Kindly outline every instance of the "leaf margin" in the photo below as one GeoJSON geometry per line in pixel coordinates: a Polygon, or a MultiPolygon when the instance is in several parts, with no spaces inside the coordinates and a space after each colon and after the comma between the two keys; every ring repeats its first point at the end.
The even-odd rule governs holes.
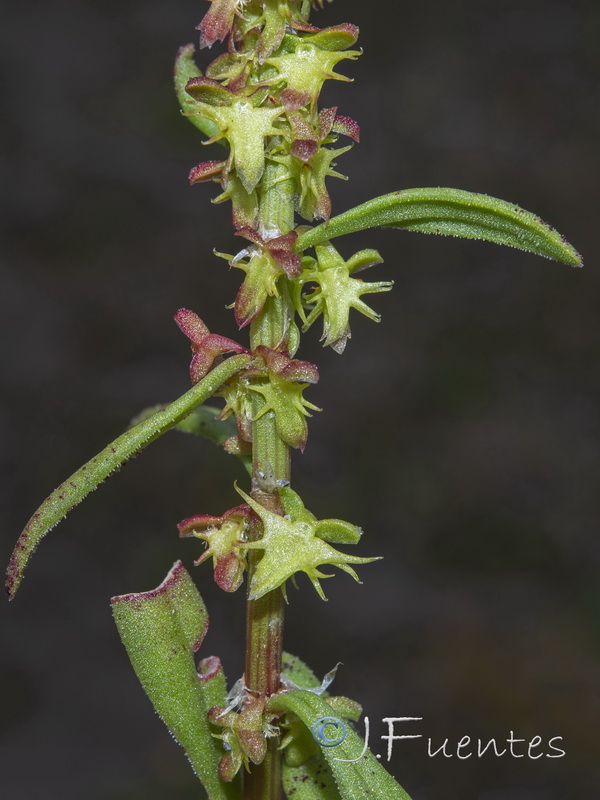
{"type": "Polygon", "coordinates": [[[428,187],[401,190],[374,198],[301,233],[294,248],[299,252],[329,239],[374,227],[400,228],[420,232],[484,240],[513,247],[577,267],[583,266],[582,257],[559,232],[539,217],[514,204],[489,195],[442,187],[428,187]],[[442,217],[442,212],[447,215],[453,209],[462,216],[454,222],[442,217]],[[489,222],[502,223],[495,229],[489,222]],[[485,234],[487,221],[490,234],[485,234]],[[523,239],[519,243],[518,231],[523,239]],[[473,218],[479,213],[480,220],[473,218]]]}
{"type": "Polygon", "coordinates": [[[210,675],[199,675],[193,655],[202,644],[209,626],[209,617],[203,600],[193,580],[181,561],[176,561],[163,581],[153,590],[125,594],[111,598],[111,607],[118,632],[136,674],[156,712],[185,753],[195,773],[204,787],[210,800],[239,800],[239,782],[225,783],[219,778],[218,765],[225,752],[213,735],[207,715],[211,707],[225,702],[225,681],[220,661],[214,657],[204,660],[212,662],[210,675]]]}
{"type": "Polygon", "coordinates": [[[227,359],[212,370],[198,383],[169,405],[123,433],[61,483],[43,502],[29,520],[20,535],[11,555],[7,569],[5,585],[9,600],[13,599],[21,583],[25,569],[41,540],[76,506],[92,491],[122,465],[182,420],[210,397],[223,383],[250,363],[251,355],[237,355],[227,359]]]}
{"type": "MultiPolygon", "coordinates": [[[[332,773],[340,795],[346,800],[363,800],[368,797],[378,800],[411,800],[411,798],[395,779],[383,767],[371,752],[367,749],[364,755],[360,755],[364,748],[362,740],[351,727],[347,726],[345,739],[335,747],[324,747],[321,751],[332,773]]],[[[331,708],[324,699],[306,690],[280,691],[271,697],[268,704],[268,711],[291,712],[300,718],[309,730],[319,718],[331,716],[331,708]]]]}

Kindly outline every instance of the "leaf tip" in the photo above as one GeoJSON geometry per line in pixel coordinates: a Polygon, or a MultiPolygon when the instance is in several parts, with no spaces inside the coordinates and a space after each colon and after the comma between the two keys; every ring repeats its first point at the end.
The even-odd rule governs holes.
{"type": "Polygon", "coordinates": [[[5,587],[9,602],[13,600],[19,588],[23,578],[24,573],[32,554],[37,545],[37,541],[31,538],[29,532],[30,526],[39,516],[39,512],[36,512],[20,535],[15,545],[7,567],[5,582],[5,587]]]}
{"type": "Polygon", "coordinates": [[[564,259],[564,263],[565,263],[576,268],[583,268],[584,264],[583,257],[581,253],[579,253],[563,236],[563,242],[569,251],[569,259],[564,259]]]}
{"type": "Polygon", "coordinates": [[[143,600],[147,600],[168,593],[174,589],[188,574],[181,560],[177,560],[173,565],[162,582],[155,589],[144,592],[135,592],[111,597],[110,602],[112,606],[122,602],[137,605],[143,600]]]}

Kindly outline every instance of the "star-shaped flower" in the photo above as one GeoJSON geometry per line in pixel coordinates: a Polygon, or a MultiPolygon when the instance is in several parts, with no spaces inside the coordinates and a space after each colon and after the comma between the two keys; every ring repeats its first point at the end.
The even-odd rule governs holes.
{"type": "Polygon", "coordinates": [[[298,235],[293,231],[283,235],[277,235],[271,238],[266,238],[250,227],[241,227],[235,233],[249,240],[252,244],[240,252],[237,256],[229,258],[230,265],[244,271],[246,276],[236,296],[234,304],[234,311],[237,324],[241,328],[250,323],[260,312],[269,296],[279,297],[278,280],[284,274],[291,278],[297,278],[302,272],[301,258],[292,250],[298,235]]]}
{"type": "Polygon", "coordinates": [[[194,113],[215,123],[219,128],[219,132],[204,144],[212,143],[223,138],[227,139],[231,149],[229,161],[248,193],[252,192],[263,174],[265,162],[264,138],[281,133],[274,125],[276,119],[284,113],[284,107],[272,107],[260,106],[266,96],[266,92],[256,91],[256,87],[250,87],[250,93],[232,91],[217,81],[204,77],[194,77],[189,80],[186,86],[186,91],[197,103],[194,113]]]}
{"type": "Polygon", "coordinates": [[[288,147],[278,148],[282,152],[271,154],[271,159],[284,165],[293,177],[299,188],[296,204],[297,210],[304,218],[311,220],[316,218],[329,219],[331,212],[331,199],[326,187],[326,181],[330,176],[346,180],[345,176],[335,170],[335,159],[347,152],[351,146],[334,149],[324,146],[337,142],[337,133],[347,136],[358,142],[360,138],[360,129],[357,123],[349,117],[337,116],[337,107],[322,109],[315,120],[310,119],[311,115],[304,109],[298,112],[293,105],[286,104],[290,130],[284,134],[289,143],[288,147]]]}
{"type": "Polygon", "coordinates": [[[381,262],[379,254],[374,250],[362,250],[346,262],[330,243],[326,242],[316,247],[317,261],[306,269],[297,283],[295,302],[299,314],[304,322],[303,330],[307,330],[322,313],[324,318],[324,323],[322,339],[325,347],[329,345],[337,352],[342,353],[351,334],[349,320],[350,310],[354,308],[375,322],[379,322],[381,317],[360,298],[365,294],[392,290],[393,282],[387,281],[368,283],[351,276],[355,272],[381,262]],[[300,286],[312,282],[318,284],[312,294],[302,296],[300,286]],[[309,315],[305,316],[303,302],[310,307],[309,315]]]}
{"type": "MultiPolygon", "coordinates": [[[[309,512],[296,514],[294,519],[271,512],[236,487],[239,494],[258,516],[263,524],[263,538],[245,544],[243,548],[264,550],[264,554],[257,567],[249,586],[249,599],[257,599],[280,586],[300,571],[306,572],[321,599],[327,600],[319,580],[331,576],[320,571],[319,567],[327,563],[338,567],[360,582],[356,573],[350,564],[364,564],[378,559],[347,555],[335,549],[324,540],[331,531],[335,537],[335,531],[350,524],[337,520],[315,520],[309,512]]],[[[356,526],[352,526],[358,534],[356,526]]]]}
{"type": "Polygon", "coordinates": [[[247,388],[263,396],[264,403],[254,418],[255,421],[269,413],[274,414],[279,436],[290,446],[304,451],[308,433],[306,417],[311,416],[308,409],[318,411],[322,410],[303,397],[303,392],[309,385],[317,382],[319,377],[317,367],[309,362],[292,359],[286,351],[273,349],[258,345],[255,354],[263,359],[265,366],[264,374],[268,381],[260,383],[249,383],[247,388]]]}
{"type": "Polygon", "coordinates": [[[316,37],[299,39],[294,51],[277,56],[271,56],[265,63],[275,66],[279,73],[278,79],[285,81],[287,90],[308,97],[312,105],[316,104],[324,82],[328,79],[334,79],[348,82],[350,79],[334,71],[334,67],[342,60],[347,59],[355,60],[362,51],[353,51],[339,52],[323,49],[313,42],[316,37]]]}

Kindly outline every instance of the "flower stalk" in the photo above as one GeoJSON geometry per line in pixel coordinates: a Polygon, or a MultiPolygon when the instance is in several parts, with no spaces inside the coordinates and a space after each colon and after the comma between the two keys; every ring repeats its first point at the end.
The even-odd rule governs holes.
{"type": "Polygon", "coordinates": [[[326,694],[335,669],[320,682],[297,657],[282,654],[287,583],[303,571],[323,600],[324,565],[336,567],[360,582],[354,567],[377,559],[344,553],[332,545],[358,545],[363,531],[342,519],[317,520],[291,486],[291,451],[306,448],[310,412],[320,410],[303,395],[320,378],[316,365],[296,358],[301,335],[323,318],[322,344],[341,354],[351,338],[350,319],[357,312],[378,323],[381,318],[362,296],[392,290],[392,281],[364,282],[359,273],[382,262],[377,250],[367,249],[346,257],[330,241],[361,229],[385,227],[488,240],[579,266],[582,258],[560,233],[532,213],[498,199],[454,189],[407,189],[387,194],[333,217],[327,182],[330,177],[344,178],[334,167],[349,146],[336,146],[340,136],[359,142],[359,125],[333,107],[319,109],[318,100],[325,80],[349,80],[337,70],[342,61],[358,59],[358,28],[348,23],[320,29],[308,21],[311,8],[323,7],[324,0],[213,0],[199,27],[201,48],[225,42],[228,48],[201,72],[193,58],[193,44],[179,49],[174,80],[183,115],[212,143],[226,146],[222,158],[201,162],[190,171],[190,184],[212,181],[221,187],[215,203],[231,202],[234,234],[244,242],[236,256],[219,254],[244,275],[232,306],[239,330],[248,328],[249,346],[211,332],[194,311],[179,308],[174,319],[191,346],[190,390],[171,404],[144,411],[132,427],[58,487],[34,514],[18,541],[9,566],[6,586],[12,600],[32,553],[46,532],[103,480],[171,427],[206,437],[240,459],[250,474],[249,494],[235,485],[243,502],[228,510],[188,516],[178,527],[180,536],[198,538],[207,546],[195,565],[212,560],[214,580],[223,591],[235,592],[246,579],[246,636],[243,675],[227,694],[224,672],[217,656],[194,660],[208,627],[206,608],[181,561],[155,590],[118,596],[112,600],[116,624],[138,678],[164,722],[186,751],[211,800],[280,800],[282,787],[293,800],[411,800],[351,729],[338,758],[320,750],[312,726],[333,712],[338,722],[358,719],[362,710],[355,701],[326,694]],[[225,401],[221,409],[200,406],[212,397],[225,401]]]}
{"type": "MultiPolygon", "coordinates": [[[[281,679],[284,617],[284,599],[281,591],[276,589],[257,599],[247,598],[246,619],[246,639],[244,681],[247,689],[252,695],[268,699],[279,690],[281,679]]],[[[284,513],[276,488],[289,484],[291,477],[291,459],[290,446],[280,437],[274,414],[259,416],[266,402],[260,393],[254,392],[252,400],[252,496],[263,506],[276,513],[284,513]]],[[[266,167],[263,180],[269,187],[263,191],[259,214],[261,232],[273,231],[279,234],[289,233],[293,226],[293,184],[279,164],[266,167]]],[[[253,351],[262,346],[275,349],[282,344],[288,346],[291,317],[289,294],[285,292],[283,296],[270,298],[250,327],[250,343],[253,351]]],[[[281,796],[281,756],[278,737],[271,737],[267,743],[267,751],[262,762],[243,776],[243,800],[278,800],[281,796]]],[[[255,551],[248,556],[248,591],[261,556],[260,552],[255,551]]]]}

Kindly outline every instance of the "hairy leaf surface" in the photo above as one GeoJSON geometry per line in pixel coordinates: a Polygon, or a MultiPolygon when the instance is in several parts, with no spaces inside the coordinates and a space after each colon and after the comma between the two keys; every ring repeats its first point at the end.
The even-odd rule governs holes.
{"type": "MultiPolygon", "coordinates": [[[[329,768],[321,752],[310,757],[304,764],[296,766],[289,765],[285,757],[282,762],[282,777],[284,791],[289,800],[340,800],[340,796],[329,768]]],[[[304,689],[313,689],[320,687],[320,681],[312,670],[300,658],[284,651],[282,659],[282,674],[295,685],[304,689]]],[[[325,691],[322,696],[328,696],[325,691]]]]}
{"type": "MultiPolygon", "coordinates": [[[[284,791],[288,800],[341,800],[341,797],[323,755],[320,753],[313,756],[302,765],[293,767],[284,762],[282,766],[282,777],[284,791]]],[[[342,800],[347,800],[345,795],[342,800]]]]}
{"type": "MultiPolygon", "coordinates": [[[[237,429],[234,415],[224,419],[220,419],[221,409],[206,405],[198,408],[187,416],[180,422],[173,426],[173,430],[191,434],[208,440],[217,445],[224,446],[227,440],[237,437],[237,429]]],[[[157,412],[166,408],[168,404],[159,404],[143,410],[132,420],[131,427],[143,421],[157,412]]],[[[229,449],[225,446],[226,452],[236,455],[246,471],[251,475],[252,471],[252,460],[249,454],[229,449]]]]}
{"type": "MultiPolygon", "coordinates": [[[[368,750],[362,756],[364,745],[362,739],[347,725],[345,740],[336,746],[323,747],[321,752],[329,767],[341,796],[346,800],[410,800],[409,796],[368,750]]],[[[291,712],[301,719],[309,731],[319,719],[332,716],[332,708],[324,699],[308,691],[291,691],[276,694],[269,700],[269,710],[291,712]]]]}
{"type": "MultiPolygon", "coordinates": [[[[181,432],[193,434],[206,439],[218,445],[223,445],[226,440],[237,433],[234,416],[223,421],[218,417],[222,410],[213,406],[204,405],[194,411],[173,427],[173,429],[181,432]]],[[[131,428],[152,416],[157,412],[166,409],[169,404],[159,404],[143,410],[132,420],[131,428]]]]}
{"type": "Polygon", "coordinates": [[[158,411],[120,436],[61,484],[44,502],[31,518],[18,539],[7,569],[6,587],[10,600],[14,597],[23,577],[23,573],[34,551],[42,538],[74,507],[111,474],[148,445],[182,420],[204,402],[229,378],[249,364],[250,356],[239,355],[227,359],[187,392],[164,409],[158,411]]]}
{"type": "Polygon", "coordinates": [[[401,228],[426,233],[484,240],[513,247],[560,261],[573,266],[582,266],[582,258],[560,233],[537,216],[513,204],[487,195],[446,188],[418,188],[399,191],[384,195],[357,206],[298,236],[295,249],[300,252],[319,243],[339,236],[373,227],[401,228]]]}
{"type": "Polygon", "coordinates": [[[222,745],[213,737],[207,714],[212,706],[225,704],[225,682],[220,662],[215,658],[205,660],[209,667],[205,675],[198,675],[193,655],[201,645],[208,627],[208,614],[198,591],[182,563],[177,561],[163,582],[154,590],[113,597],[111,601],[114,618],[121,637],[137,676],[158,714],[186,753],[195,772],[203,784],[211,800],[234,800],[239,794],[239,785],[223,783],[218,774],[218,764],[224,753],[222,745]]]}

